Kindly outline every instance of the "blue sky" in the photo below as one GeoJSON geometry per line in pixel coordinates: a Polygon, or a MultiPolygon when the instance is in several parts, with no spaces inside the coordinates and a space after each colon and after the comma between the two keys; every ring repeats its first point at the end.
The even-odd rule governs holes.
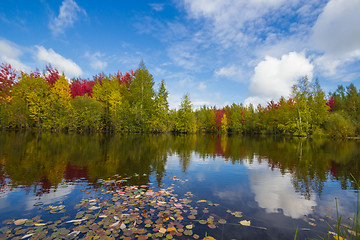
{"type": "Polygon", "coordinates": [[[289,96],[292,84],[305,75],[312,79],[318,78],[324,92],[334,91],[338,84],[349,85],[351,81],[359,89],[360,76],[360,0],[204,0],[169,0],[165,1],[137,0],[130,1],[48,0],[2,0],[0,4],[0,61],[9,63],[19,70],[31,71],[37,68],[41,70],[49,63],[63,72],[70,78],[76,77],[89,78],[100,72],[111,73],[135,70],[142,58],[158,84],[164,78],[169,92],[169,103],[172,108],[177,107],[185,93],[189,93],[194,107],[204,105],[221,107],[231,103],[264,104],[271,99],[278,100],[280,96],[289,96]]]}

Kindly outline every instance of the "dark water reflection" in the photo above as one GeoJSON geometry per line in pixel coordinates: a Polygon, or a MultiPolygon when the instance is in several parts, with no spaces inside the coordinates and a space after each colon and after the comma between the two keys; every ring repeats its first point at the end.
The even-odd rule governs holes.
{"type": "Polygon", "coordinates": [[[269,230],[250,228],[240,230],[234,227],[226,226],[226,233],[212,233],[220,239],[236,238],[240,239],[253,238],[266,239],[293,238],[296,226],[306,228],[299,236],[317,236],[318,232],[327,232],[327,224],[318,221],[316,227],[311,226],[306,222],[308,217],[324,219],[326,215],[334,214],[335,196],[339,199],[341,214],[351,216],[356,198],[354,183],[351,176],[360,179],[360,150],[359,143],[355,141],[343,141],[313,140],[260,137],[197,135],[114,135],[110,136],[102,135],[61,134],[47,133],[8,133],[2,132],[0,138],[0,221],[10,218],[21,218],[24,210],[35,211],[30,206],[37,200],[52,202],[61,199],[75,200],[79,198],[79,187],[75,187],[77,182],[82,182],[82,187],[91,186],[96,187],[97,179],[106,179],[117,174],[123,176],[135,176],[128,181],[132,185],[139,185],[151,182],[158,186],[170,184],[168,176],[176,176],[189,180],[177,191],[182,192],[191,192],[198,197],[220,203],[224,209],[239,210],[243,212],[246,219],[251,219],[255,226],[265,227],[269,230]],[[25,207],[22,200],[27,196],[31,198],[25,207]]]}

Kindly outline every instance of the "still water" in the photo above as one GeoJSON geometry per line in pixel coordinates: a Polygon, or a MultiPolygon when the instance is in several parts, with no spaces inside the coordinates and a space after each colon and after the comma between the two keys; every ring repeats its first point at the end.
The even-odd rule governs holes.
{"type": "Polygon", "coordinates": [[[360,179],[360,144],[356,141],[309,140],[293,138],[198,135],[91,135],[71,134],[2,132],[0,138],[0,238],[81,238],[93,236],[112,238],[140,239],[153,238],[196,239],[211,236],[217,239],[293,239],[297,228],[299,238],[318,238],[335,229],[336,217],[336,202],[344,225],[349,224],[349,218],[353,217],[357,196],[357,192],[353,177],[360,179]]]}

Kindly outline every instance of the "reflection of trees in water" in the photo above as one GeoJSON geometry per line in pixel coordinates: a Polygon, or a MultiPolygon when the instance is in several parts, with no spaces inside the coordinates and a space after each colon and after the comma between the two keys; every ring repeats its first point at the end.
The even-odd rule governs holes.
{"type": "Polygon", "coordinates": [[[164,174],[167,157],[168,139],[165,135],[154,136],[148,135],[130,135],[126,136],[122,135],[91,135],[69,134],[40,133],[36,134],[26,133],[16,133],[12,132],[0,136],[0,155],[4,165],[3,170],[0,169],[0,181],[4,180],[4,184],[0,185],[0,191],[5,188],[6,174],[14,187],[23,186],[30,191],[30,186],[34,186],[33,192],[37,195],[41,195],[49,192],[51,188],[56,188],[63,179],[69,182],[78,179],[94,183],[100,178],[104,179],[108,177],[112,177],[116,174],[123,176],[136,176],[129,180],[129,184],[148,184],[150,173],[155,172],[158,184],[160,185],[164,174]]]}
{"type": "Polygon", "coordinates": [[[52,188],[56,188],[63,179],[68,182],[80,179],[93,183],[99,179],[103,179],[117,174],[123,176],[137,176],[130,179],[128,183],[138,185],[148,183],[150,174],[155,174],[158,186],[160,186],[164,176],[167,159],[169,155],[178,155],[181,169],[186,173],[191,162],[192,153],[195,153],[205,160],[209,158],[222,157],[227,161],[234,163],[249,161],[266,162],[271,169],[279,169],[282,174],[288,173],[292,175],[292,182],[295,189],[309,199],[312,192],[322,193],[324,184],[329,178],[339,182],[343,189],[355,187],[351,175],[360,178],[359,161],[360,151],[359,144],[354,141],[337,142],[324,140],[309,140],[297,138],[276,138],[267,136],[259,137],[203,135],[143,135],[139,134],[123,135],[103,135],[99,134],[85,135],[78,134],[28,133],[24,132],[20,133],[11,132],[0,135],[0,191],[6,187],[7,175],[14,187],[21,185],[26,186],[35,186],[34,191],[38,195],[48,192],[52,188]]]}
{"type": "Polygon", "coordinates": [[[355,176],[359,179],[360,175],[360,168],[359,163],[360,152],[359,143],[352,141],[343,141],[337,142],[323,139],[313,140],[309,140],[301,138],[276,138],[269,136],[254,137],[236,136],[227,137],[225,141],[223,137],[206,135],[204,136],[199,136],[195,150],[202,158],[215,157],[221,155],[226,159],[234,163],[246,160],[251,164],[254,158],[260,163],[266,161],[271,169],[279,169],[282,174],[289,173],[292,175],[292,182],[295,190],[301,192],[306,199],[310,199],[311,193],[315,192],[320,196],[323,190],[324,182],[330,179],[338,181],[343,189],[356,187],[352,180],[351,174],[355,176]],[[225,142],[226,146],[222,146],[225,142]]]}

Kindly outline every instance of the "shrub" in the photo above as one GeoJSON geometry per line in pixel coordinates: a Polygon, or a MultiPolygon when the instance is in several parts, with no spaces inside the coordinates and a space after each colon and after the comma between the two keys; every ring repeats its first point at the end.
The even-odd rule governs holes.
{"type": "Polygon", "coordinates": [[[327,128],[328,133],[331,137],[342,138],[351,137],[349,136],[354,136],[355,132],[355,127],[351,120],[339,113],[332,113],[329,118],[326,125],[326,130],[327,128]]]}

